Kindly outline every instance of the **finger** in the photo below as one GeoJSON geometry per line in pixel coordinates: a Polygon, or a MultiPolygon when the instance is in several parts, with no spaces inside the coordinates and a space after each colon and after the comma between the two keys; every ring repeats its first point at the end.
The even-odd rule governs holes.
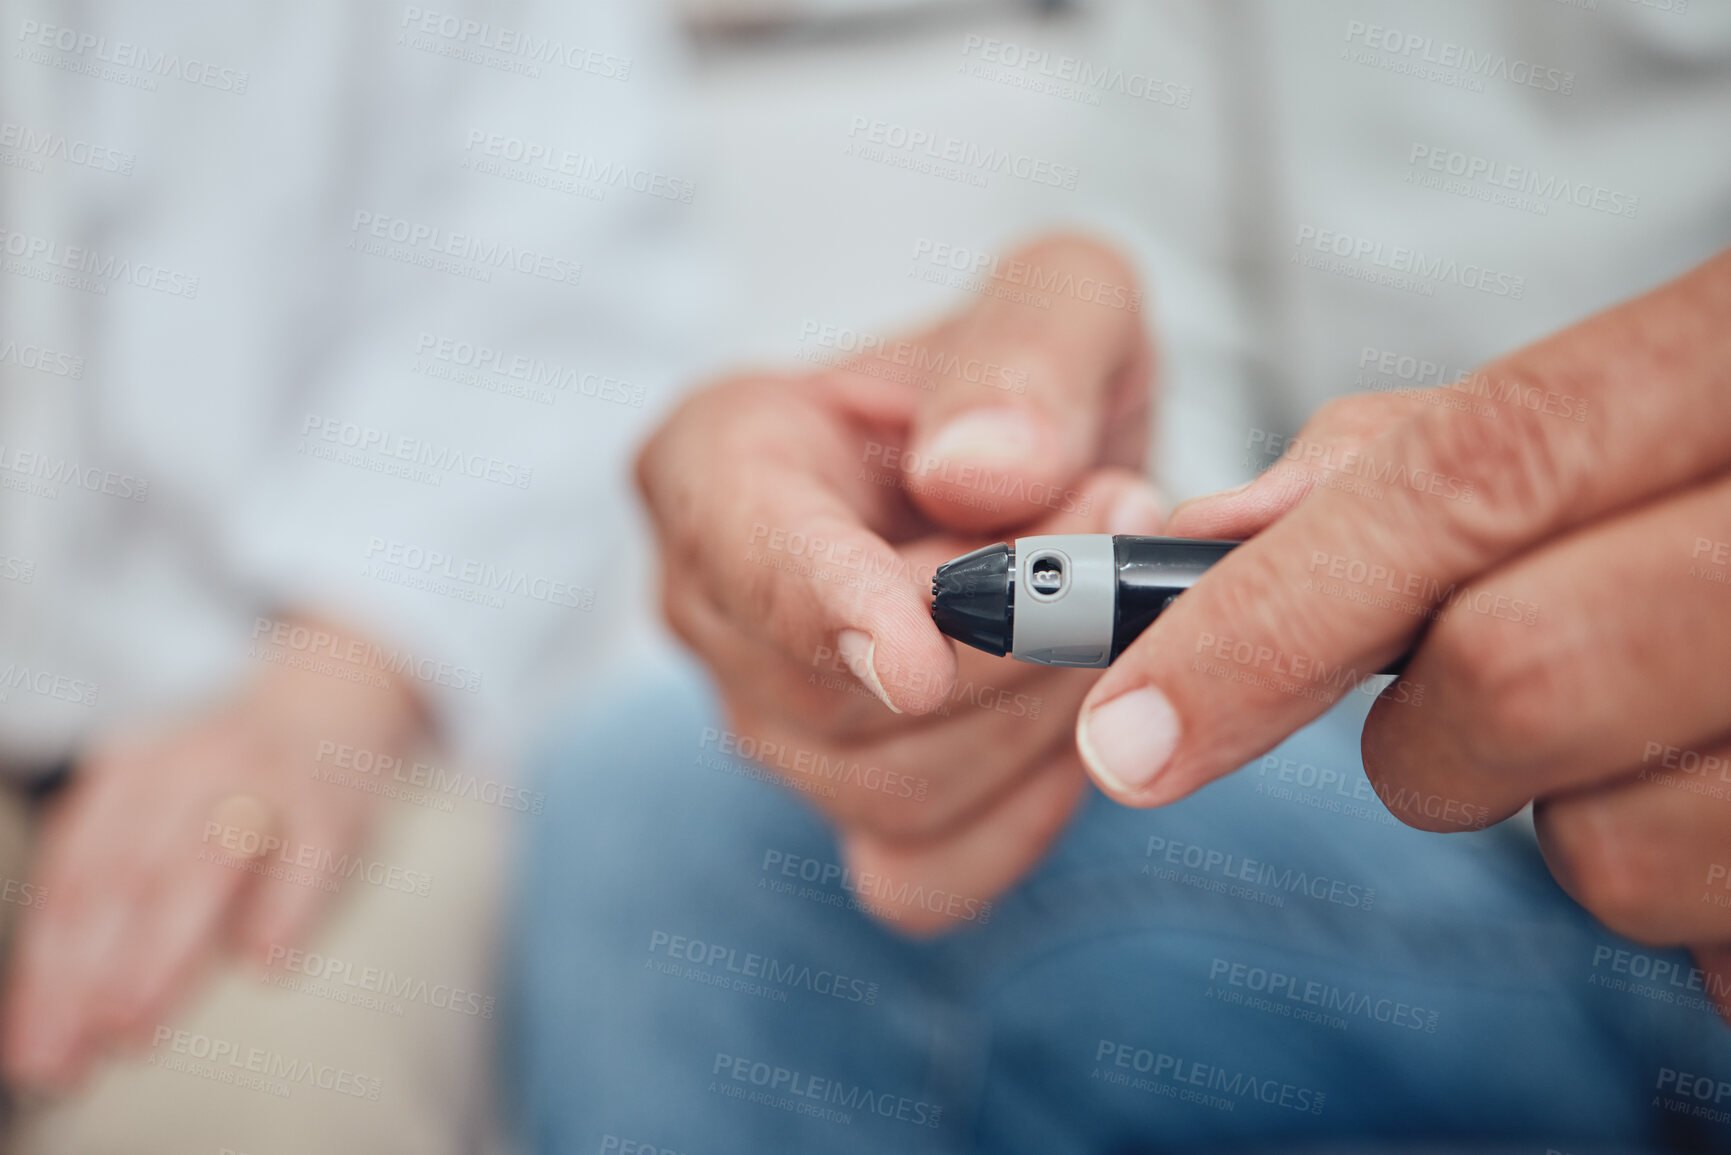
{"type": "Polygon", "coordinates": [[[306,808],[286,816],[284,846],[293,848],[296,859],[304,848],[311,848],[318,864],[307,869],[296,866],[260,879],[239,914],[234,933],[237,949],[261,966],[268,965],[273,947],[288,947],[300,944],[326,906],[355,879],[421,895],[430,892],[432,879],[404,864],[363,862],[360,869],[343,869],[361,855],[357,848],[363,831],[360,822],[344,823],[321,810],[306,808]]]}
{"type": "Polygon", "coordinates": [[[184,990],[209,958],[219,928],[237,895],[247,887],[248,874],[211,862],[188,861],[166,868],[154,887],[133,909],[133,917],[123,949],[115,953],[98,985],[97,1010],[102,1031],[111,1037],[129,1035],[166,1016],[174,999],[184,990]]]}
{"type": "Polygon", "coordinates": [[[1731,1024],[1731,944],[1726,943],[1696,944],[1691,949],[1697,964],[1703,974],[1703,986],[1713,1000],[1722,1019],[1731,1024]]]}
{"type": "Polygon", "coordinates": [[[775,771],[841,827],[870,831],[887,838],[939,839],[966,825],[1022,779],[1069,746],[1067,723],[1093,680],[1089,671],[1063,670],[1040,682],[1038,694],[1000,695],[983,706],[958,708],[919,727],[900,727],[848,743],[759,713],[740,711],[732,724],[757,747],[750,755],[775,771]]]}
{"type": "Polygon", "coordinates": [[[115,803],[120,794],[100,779],[77,782],[46,822],[34,882],[50,896],[43,908],[26,911],[21,919],[8,982],[5,1024],[5,1059],[9,1077],[20,1085],[50,1088],[68,1087],[78,1080],[85,1065],[96,1018],[94,977],[113,952],[144,879],[133,867],[111,817],[125,809],[115,803]]]}
{"type": "MultiPolygon", "coordinates": [[[[800,683],[813,675],[777,661],[753,668],[751,657],[721,639],[716,647],[724,656],[717,672],[725,684],[747,688],[730,692],[739,731],[764,749],[771,768],[850,763],[891,770],[923,784],[916,796],[887,794],[862,782],[832,784],[834,789],[811,793],[812,801],[840,824],[932,839],[968,822],[1038,763],[1049,762],[1054,750],[1068,744],[1068,719],[1095,676],[1091,671],[1052,669],[1022,664],[958,646],[963,673],[942,712],[917,721],[879,717],[874,724],[840,724],[834,708],[801,709],[800,683]]],[[[1085,483],[1082,503],[1030,528],[1037,533],[1098,532],[1107,520],[1135,512],[1123,525],[1124,533],[1158,533],[1161,515],[1152,490],[1137,474],[1103,469],[1085,483]]],[[[784,774],[797,789],[809,785],[797,771],[784,774]]],[[[691,624],[698,631],[723,628],[711,621],[691,624]]],[[[957,548],[922,542],[919,550],[940,550],[957,548]]]]}
{"type": "Polygon", "coordinates": [[[1365,723],[1363,745],[1366,773],[1384,798],[1441,798],[1455,804],[1447,815],[1409,808],[1396,814],[1426,829],[1461,829],[1460,815],[1477,811],[1499,821],[1536,797],[1623,775],[1654,749],[1698,746],[1731,728],[1722,672],[1731,664],[1731,588],[1710,579],[1699,559],[1717,543],[1731,541],[1731,478],[1724,478],[1571,532],[1450,592],[1404,676],[1426,688],[1422,710],[1378,702],[1365,723]]]}
{"type": "Polygon", "coordinates": [[[1152,357],[1142,320],[1133,272],[1122,258],[1099,243],[1075,236],[1058,236],[1036,243],[1000,264],[992,283],[996,291],[918,345],[928,389],[915,414],[906,459],[921,482],[913,492],[917,504],[938,523],[954,529],[981,532],[1018,525],[1042,514],[1050,496],[1072,490],[1082,473],[1104,463],[1139,468],[1145,450],[1152,357]],[[1014,282],[1049,283],[1066,287],[1030,302],[1025,293],[1004,292],[1014,282]],[[1001,500],[980,502],[981,493],[1001,500]]]}
{"type": "Polygon", "coordinates": [[[1296,436],[1285,438],[1255,429],[1247,439],[1246,451],[1263,455],[1265,467],[1254,480],[1224,492],[1195,498],[1180,504],[1172,512],[1167,532],[1173,536],[1209,539],[1241,540],[1251,537],[1293,509],[1310,492],[1348,462],[1356,462],[1364,447],[1407,417],[1426,410],[1426,401],[1413,393],[1353,394],[1327,402],[1296,436]]]}
{"type": "Polygon", "coordinates": [[[982,922],[989,918],[991,902],[1031,868],[1061,832],[1085,789],[1085,777],[1073,752],[1064,751],[964,828],[941,840],[912,843],[885,839],[863,831],[851,831],[843,838],[843,855],[856,879],[856,895],[876,917],[903,932],[924,937],[962,922],[982,922]]]}
{"type": "Polygon", "coordinates": [[[916,574],[871,524],[887,524],[906,503],[897,494],[858,478],[857,471],[874,431],[842,423],[822,408],[813,394],[790,386],[749,382],[709,391],[692,402],[647,446],[639,461],[638,477],[661,532],[665,566],[678,570],[679,594],[696,589],[744,632],[768,642],[794,663],[808,663],[823,650],[844,654],[859,676],[891,709],[925,714],[940,703],[954,676],[954,657],[928,616],[925,590],[929,574],[916,574]],[[922,672],[924,689],[888,693],[878,672],[887,668],[922,672]]]}
{"type": "MultiPolygon", "coordinates": [[[[1716,473],[1731,461],[1731,427],[1722,380],[1731,352],[1731,253],[1648,295],[1577,326],[1494,365],[1484,379],[1508,394],[1489,417],[1437,408],[1405,418],[1373,441],[1341,484],[1320,485],[1283,518],[1227,557],[1154,622],[1095,687],[1078,724],[1078,744],[1101,788],[1131,805],[1156,805],[1179,798],[1269,749],[1410,646],[1424,623],[1408,609],[1363,600],[1320,596],[1306,585],[1317,559],[1341,558],[1389,573],[1413,575],[1435,595],[1562,531],[1716,473]],[[1560,392],[1571,404],[1546,401],[1560,392]]],[[[1402,681],[1400,691],[1411,702],[1413,683],[1402,681]]]]}
{"type": "MultiPolygon", "coordinates": [[[[668,599],[667,615],[676,632],[705,657],[717,682],[726,689],[729,704],[836,742],[861,742],[893,732],[922,733],[946,724],[958,705],[978,696],[982,688],[1007,693],[1037,693],[1038,684],[1050,677],[1050,669],[999,658],[965,647],[956,647],[957,674],[946,702],[933,713],[921,716],[894,715],[885,710],[871,690],[855,678],[841,654],[819,650],[808,663],[794,664],[771,646],[743,633],[700,597],[668,599]]],[[[886,689],[896,689],[909,672],[885,669],[886,689]]],[[[943,554],[946,559],[968,551],[962,546],[943,554]]]]}
{"type": "MultiPolygon", "coordinates": [[[[1731,942],[1731,806],[1717,801],[1707,802],[1681,784],[1649,778],[1628,778],[1543,799],[1535,806],[1535,827],[1546,862],[1561,887],[1610,929],[1646,944],[1665,946],[1696,942],[1731,942]]],[[[1715,749],[1718,756],[1731,755],[1731,746],[1715,749]]]]}
{"type": "Polygon", "coordinates": [[[15,1085],[53,1090],[69,1088],[81,1080],[91,1042],[92,1016],[88,1013],[90,989],[85,977],[90,968],[74,955],[78,945],[95,939],[100,946],[113,936],[102,932],[117,925],[117,912],[111,904],[91,904],[83,888],[63,882],[49,891],[52,902],[61,908],[51,916],[48,909],[28,911],[21,920],[8,983],[6,1015],[6,1063],[8,1080],[15,1085]]]}

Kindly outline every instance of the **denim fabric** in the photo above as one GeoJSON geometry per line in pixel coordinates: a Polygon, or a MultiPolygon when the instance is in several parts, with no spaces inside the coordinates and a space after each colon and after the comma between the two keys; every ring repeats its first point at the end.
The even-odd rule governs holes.
{"type": "Polygon", "coordinates": [[[547,805],[521,855],[509,967],[514,991],[506,1041],[522,1134],[532,1151],[707,1155],[880,1152],[1086,1153],[1326,1149],[1566,1151],[1729,1148],[1731,1035],[1715,1016],[1686,955],[1643,948],[1607,933],[1557,888],[1519,820],[1481,831],[1437,836],[1394,823],[1363,777],[1357,738],[1369,697],[1358,693],[1273,753],[1185,801],[1150,813],[1125,809],[1094,793],[1035,872],[993,904],[912,892],[891,901],[951,903],[967,917],[959,931],[924,943],[903,937],[858,911],[860,879],[844,872],[828,828],[805,802],[753,765],[719,753],[717,702],[701,675],[683,668],[658,671],[576,718],[550,745],[538,772],[547,805]]]}

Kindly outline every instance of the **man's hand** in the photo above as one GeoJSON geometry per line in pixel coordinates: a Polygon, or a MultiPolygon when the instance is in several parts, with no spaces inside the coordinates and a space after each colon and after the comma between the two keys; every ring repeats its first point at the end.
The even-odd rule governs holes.
{"type": "MultiPolygon", "coordinates": [[[[161,734],[113,741],[86,758],[46,823],[34,876],[48,899],[22,918],[5,1001],[3,1052],[8,1079],[21,1086],[64,1087],[78,1082],[91,1060],[109,1043],[138,1039],[167,1011],[229,934],[239,948],[263,963],[271,946],[293,942],[308,930],[341,883],[325,866],[281,872],[267,846],[313,846],[337,860],[357,847],[373,811],[372,795],[319,781],[313,774],[321,741],[397,755],[409,749],[421,727],[414,695],[396,683],[380,686],[272,664],[239,700],[197,721],[161,734]]],[[[342,637],[337,626],[301,620],[295,622],[342,637]]]]}
{"type": "Polygon", "coordinates": [[[1401,679],[1383,691],[1366,724],[1362,748],[1370,783],[1397,818],[1428,831],[1478,829],[1534,801],[1539,842],[1558,883],[1614,930],[1651,944],[1692,944],[1722,1012],[1731,1012],[1731,522],[1731,253],[1657,290],[1494,363],[1457,386],[1392,397],[1360,396],[1330,404],[1250,488],[1192,503],[1173,513],[1171,534],[1253,538],[1174,604],[1091,690],[1078,726],[1078,743],[1097,783],[1123,803],[1150,807],[1178,799],[1269,749],[1410,646],[1417,648],[1401,679]]]}
{"type": "Polygon", "coordinates": [[[1138,310],[1099,303],[1130,298],[1131,274],[1119,257],[1091,242],[1060,236],[1022,250],[1003,267],[1033,269],[1060,289],[1042,296],[999,279],[973,308],[924,333],[880,346],[844,367],[803,377],[751,376],[723,383],[688,400],[643,450],[637,473],[660,536],[667,619],[710,666],[726,698],[732,732],[723,744],[776,768],[836,822],[860,900],[903,929],[922,933],[968,917],[1026,870],[1060,829],[1085,785],[1069,736],[1074,712],[1095,674],[1026,666],[953,646],[929,620],[929,585],[935,565],[983,544],[1024,533],[1156,532],[1162,520],[1157,498],[1140,475],[1146,437],[1151,357],[1138,310]]]}

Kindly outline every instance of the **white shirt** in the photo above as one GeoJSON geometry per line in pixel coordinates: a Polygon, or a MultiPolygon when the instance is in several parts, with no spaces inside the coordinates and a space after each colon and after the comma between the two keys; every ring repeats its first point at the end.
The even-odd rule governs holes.
{"type": "Polygon", "coordinates": [[[615,560],[629,510],[625,467],[631,447],[684,380],[698,281],[682,229],[698,190],[672,150],[670,51],[654,7],[631,2],[492,4],[484,21],[425,5],[320,3],[46,4],[0,3],[0,255],[0,745],[11,763],[39,766],[105,726],[193,708],[278,660],[329,661],[316,639],[273,633],[271,613],[295,607],[326,613],[379,640],[367,660],[426,692],[463,757],[505,761],[532,716],[616,635],[643,573],[615,560]]]}
{"type": "MultiPolygon", "coordinates": [[[[1149,324],[1160,347],[1162,403],[1150,467],[1176,499],[1236,484],[1268,463],[1268,439],[1292,435],[1323,400],[1360,389],[1435,383],[1670,278],[1731,242],[1731,5],[1719,0],[1227,0],[1086,0],[1046,20],[1026,5],[977,6],[966,20],[931,18],[857,37],[817,32],[714,43],[700,57],[702,140],[717,166],[701,208],[744,283],[732,325],[737,357],[793,363],[835,354],[830,342],[887,334],[973,300],[971,272],[1045,227],[1085,227],[1132,252],[1145,279],[1149,324]],[[1075,176],[1062,184],[1005,172],[935,170],[945,150],[976,158],[1006,152],[1075,176]],[[1340,269],[1296,264],[1320,240],[1367,248],[1340,269]],[[1400,35],[1400,48],[1361,62],[1372,27],[1400,35]],[[860,155],[880,127],[890,136],[936,142],[860,155]],[[1475,167],[1467,188],[1442,187],[1455,163],[1475,167]],[[1367,281],[1395,264],[1407,265],[1410,284],[1367,281]],[[1492,292],[1466,286],[1484,270],[1492,292]]],[[[800,6],[816,21],[830,6],[814,0],[800,6]]]]}

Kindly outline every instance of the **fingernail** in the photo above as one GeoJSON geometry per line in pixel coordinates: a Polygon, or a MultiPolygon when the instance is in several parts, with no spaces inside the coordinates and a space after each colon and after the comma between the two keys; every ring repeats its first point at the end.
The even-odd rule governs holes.
{"type": "Polygon", "coordinates": [[[865,685],[894,713],[902,713],[892,701],[883,686],[874,666],[875,640],[866,632],[851,628],[842,630],[838,636],[837,650],[852,673],[865,685]]]}
{"type": "Polygon", "coordinates": [[[1128,692],[1084,713],[1077,727],[1078,751],[1098,780],[1125,793],[1136,793],[1146,788],[1167,764],[1179,740],[1181,724],[1167,697],[1151,685],[1128,692]]]}
{"type": "Polygon", "coordinates": [[[927,443],[924,449],[926,455],[943,460],[960,459],[989,464],[1008,464],[1026,459],[1035,448],[1036,432],[1028,415],[1019,410],[1002,407],[969,410],[951,419],[927,443]]]}
{"type": "Polygon", "coordinates": [[[1159,533],[1165,522],[1164,499],[1153,485],[1141,484],[1128,490],[1117,499],[1108,517],[1108,532],[1114,535],[1153,535],[1159,533]]]}

